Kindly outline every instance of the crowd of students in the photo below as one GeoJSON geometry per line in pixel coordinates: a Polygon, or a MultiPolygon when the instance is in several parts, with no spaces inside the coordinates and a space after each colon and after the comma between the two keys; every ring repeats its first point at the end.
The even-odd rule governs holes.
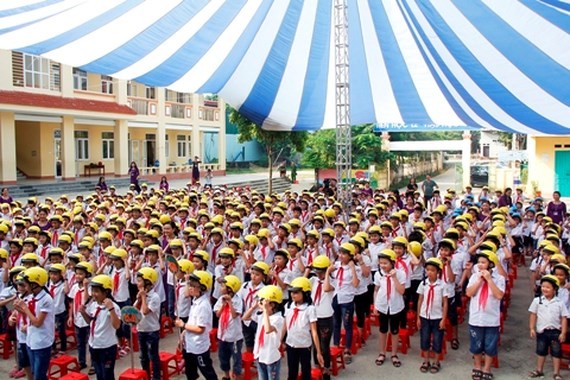
{"type": "Polygon", "coordinates": [[[330,347],[343,345],[345,363],[352,363],[352,339],[362,339],[362,334],[354,335],[353,322],[361,333],[371,313],[379,320],[379,352],[374,364],[400,366],[398,343],[400,329],[408,327],[408,309],[416,311],[422,356],[420,372],[438,373],[445,329],[451,329],[451,349],[459,349],[458,308],[464,308],[462,296],[469,297],[469,350],[473,356],[472,379],[492,379],[491,363],[498,350],[500,317],[511,266],[524,264],[526,255],[532,255],[533,293],[530,322],[531,336],[537,339],[538,368],[529,375],[542,377],[545,358],[549,351],[554,358],[554,378],[559,379],[561,344],[566,338],[569,294],[566,281],[570,272],[562,248],[567,232],[564,223],[557,224],[544,214],[540,199],[525,207],[522,200],[503,205],[484,190],[477,200],[468,187],[466,194],[459,196],[450,188],[442,197],[436,188],[426,204],[418,191],[401,194],[356,187],[351,205],[342,205],[330,194],[302,192],[264,195],[248,189],[202,188],[197,184],[181,189],[148,189],[143,183],[140,194],[133,189],[121,195],[114,188],[87,196],[29,199],[25,205],[15,201],[1,205],[0,242],[0,285],[1,329],[9,334],[17,350],[16,363],[9,376],[46,379],[50,359],[67,350],[66,329],[75,328],[79,366],[100,379],[114,379],[115,361],[129,352],[130,326],[121,322],[121,309],[132,304],[143,316],[135,328],[140,347],[140,363],[151,379],[160,379],[159,347],[161,318],[166,314],[179,329],[187,379],[197,379],[199,371],[206,379],[242,378],[242,352],[251,352],[256,360],[259,379],[279,379],[282,356],[287,359],[287,378],[309,380],[312,366],[321,368],[325,379],[330,379],[330,347]],[[215,370],[210,353],[210,330],[217,327],[219,370],[215,370]]]}

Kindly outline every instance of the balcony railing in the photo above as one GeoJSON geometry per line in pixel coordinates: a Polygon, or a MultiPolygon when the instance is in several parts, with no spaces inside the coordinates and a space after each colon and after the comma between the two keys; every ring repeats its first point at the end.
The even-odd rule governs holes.
{"type": "Polygon", "coordinates": [[[181,104],[171,104],[171,117],[176,118],[184,119],[185,117],[185,105],[181,104]]]}
{"type": "Polygon", "coordinates": [[[148,115],[149,113],[148,108],[148,100],[144,99],[138,99],[130,98],[129,100],[131,104],[130,105],[130,106],[137,114],[144,115],[148,115]]]}

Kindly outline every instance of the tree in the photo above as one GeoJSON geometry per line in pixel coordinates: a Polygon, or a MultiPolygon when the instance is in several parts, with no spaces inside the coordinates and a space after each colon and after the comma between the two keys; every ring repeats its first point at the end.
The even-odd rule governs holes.
{"type": "Polygon", "coordinates": [[[273,162],[277,155],[284,152],[285,157],[289,157],[295,152],[303,152],[308,134],[307,132],[291,132],[269,131],[263,129],[233,108],[231,108],[230,115],[230,122],[236,126],[239,134],[238,139],[239,143],[255,140],[263,147],[268,157],[269,175],[269,194],[272,190],[273,162]]]}

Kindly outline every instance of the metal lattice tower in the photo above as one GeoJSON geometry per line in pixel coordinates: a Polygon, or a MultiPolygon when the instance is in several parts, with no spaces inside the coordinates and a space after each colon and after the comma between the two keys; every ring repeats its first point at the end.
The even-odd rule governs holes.
{"type": "Polygon", "coordinates": [[[338,200],[345,206],[349,206],[351,194],[350,188],[351,184],[352,154],[351,126],[350,117],[349,78],[348,24],[347,4],[347,0],[334,0],[335,40],[335,56],[336,108],[336,159],[338,200]]]}

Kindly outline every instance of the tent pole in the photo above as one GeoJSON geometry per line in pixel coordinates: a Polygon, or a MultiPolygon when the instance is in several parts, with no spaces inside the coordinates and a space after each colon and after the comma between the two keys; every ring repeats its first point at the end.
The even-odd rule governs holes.
{"type": "Polygon", "coordinates": [[[335,77],[336,87],[335,91],[336,97],[336,159],[337,181],[337,198],[343,204],[343,208],[348,211],[350,205],[351,199],[352,157],[352,147],[350,113],[349,74],[348,26],[347,4],[347,0],[334,0],[335,44],[335,77]]]}

